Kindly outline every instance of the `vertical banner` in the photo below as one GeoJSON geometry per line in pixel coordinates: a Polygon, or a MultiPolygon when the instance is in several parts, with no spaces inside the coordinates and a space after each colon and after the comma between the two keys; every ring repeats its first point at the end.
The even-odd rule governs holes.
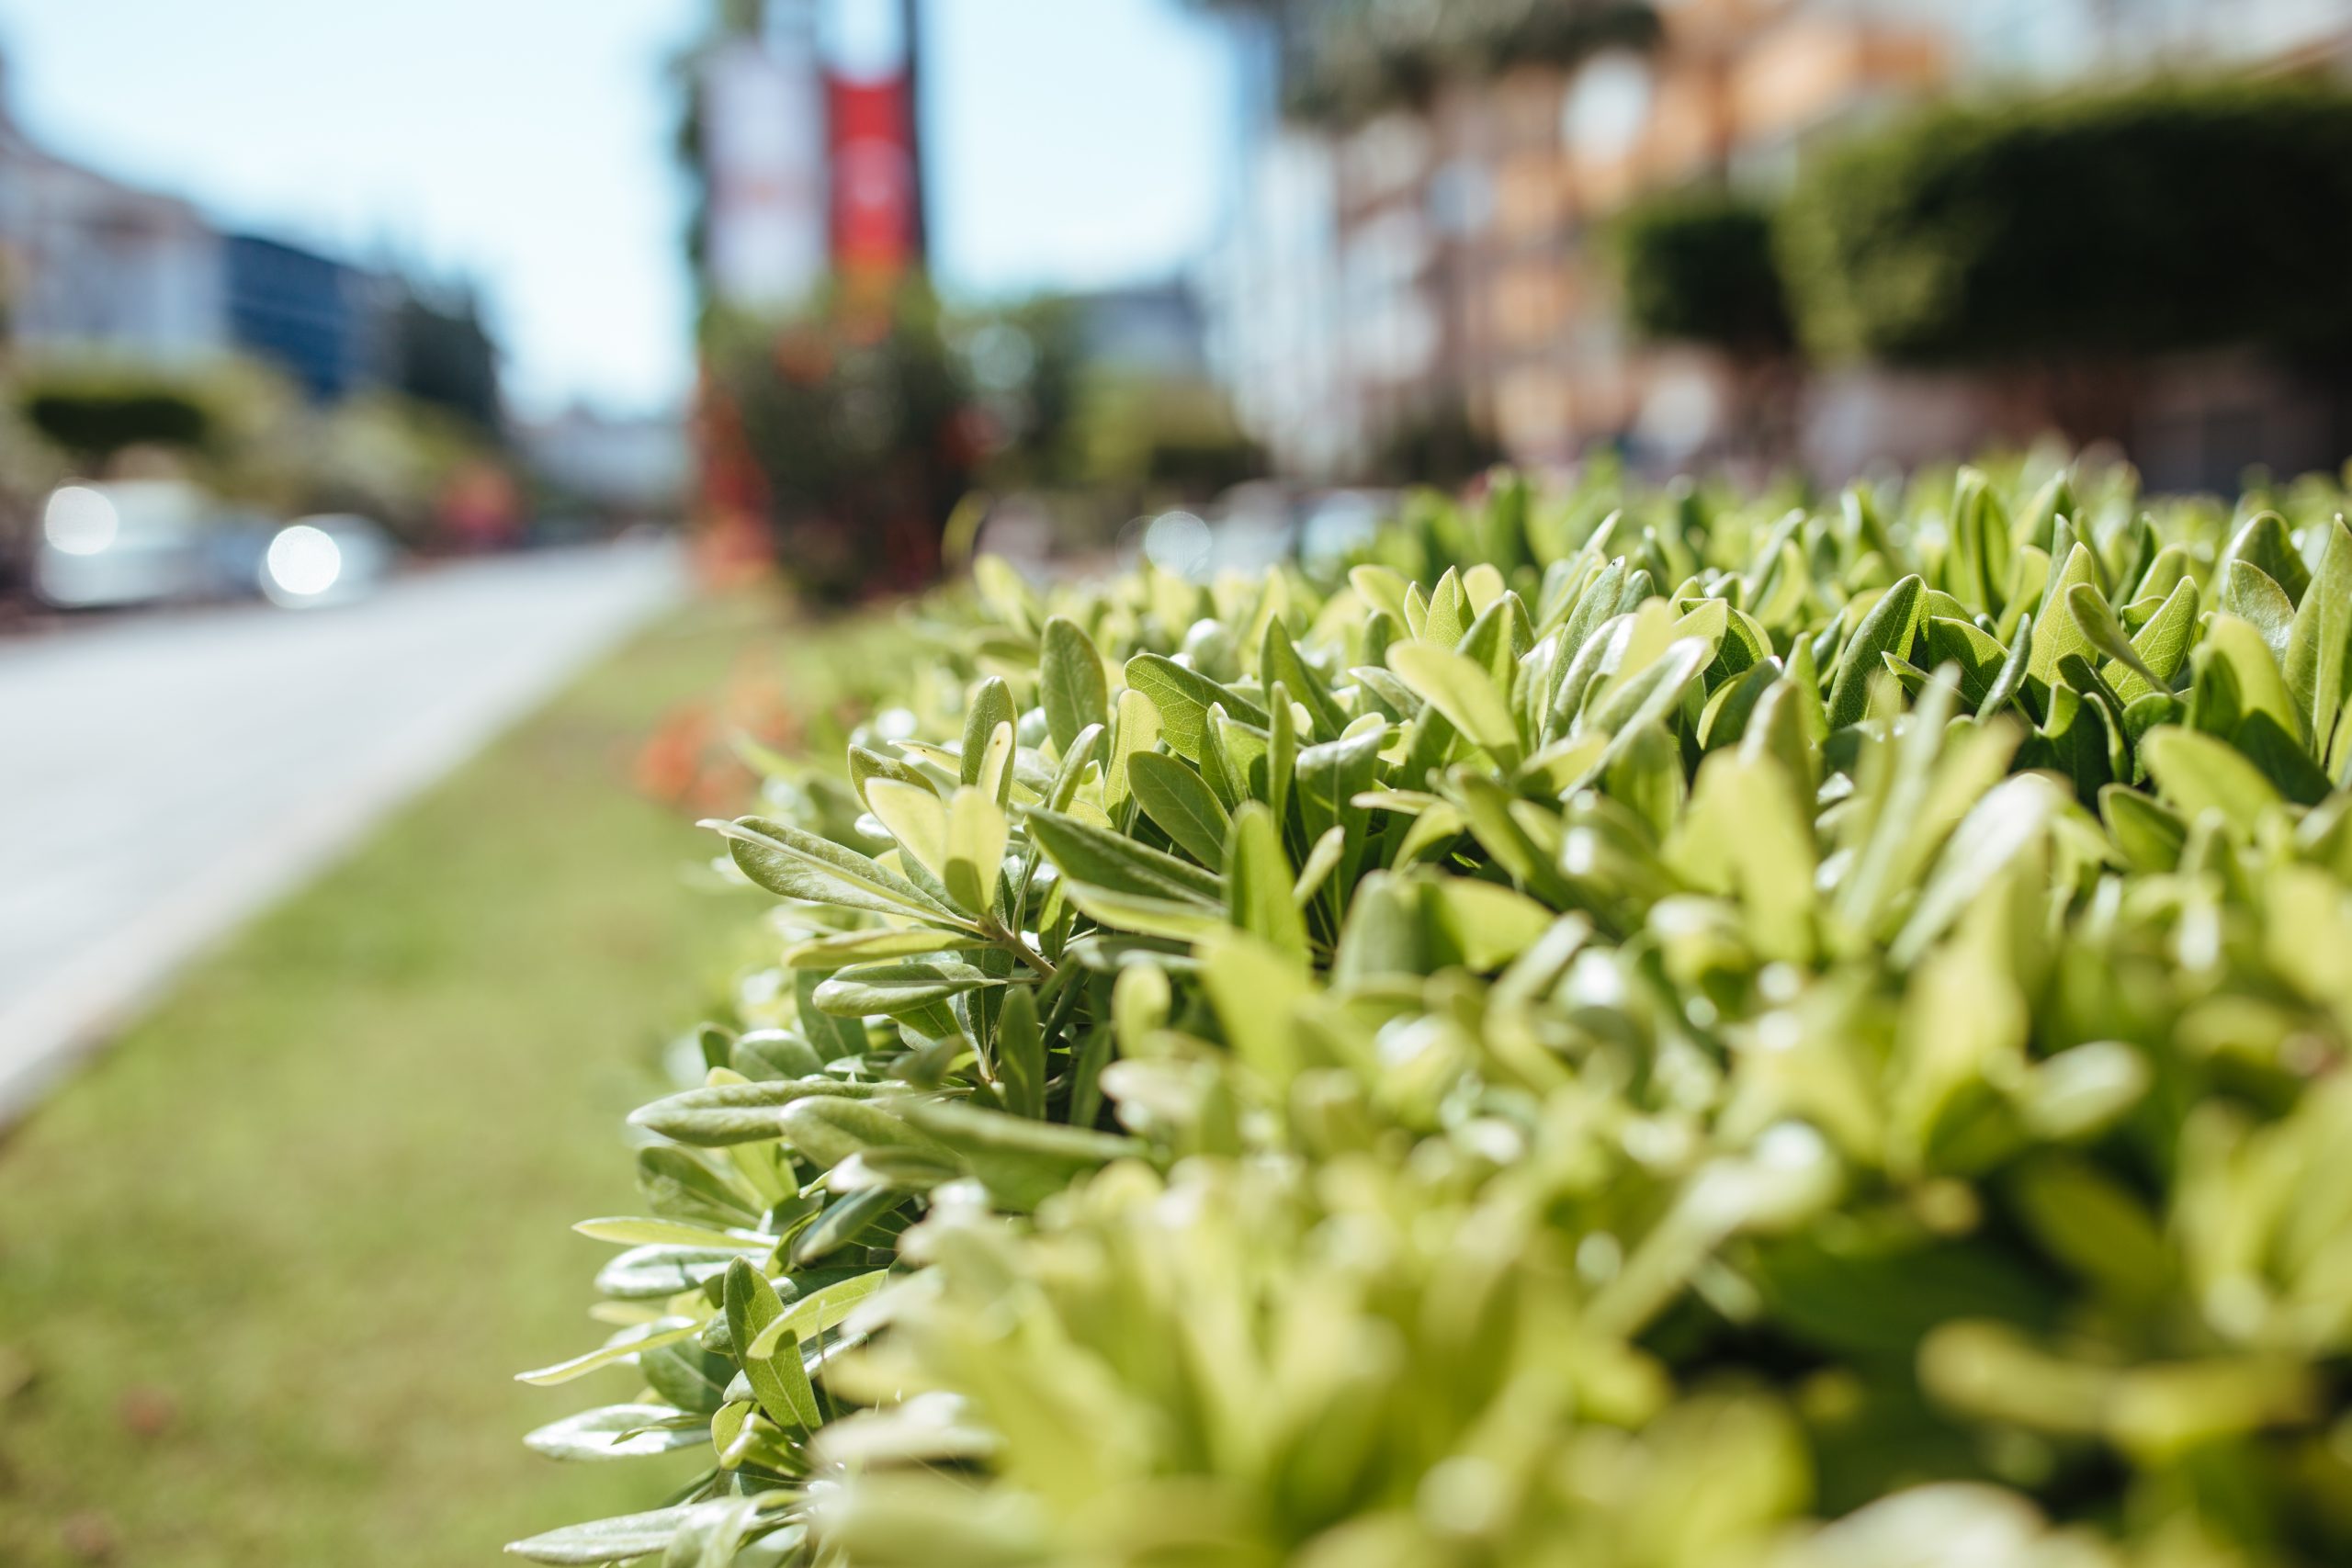
{"type": "Polygon", "coordinates": [[[828,0],[823,38],[831,181],[831,230],[833,262],[846,284],[858,293],[883,292],[922,262],[921,185],[916,130],[913,43],[905,0],[828,0]]]}
{"type": "Polygon", "coordinates": [[[813,38],[778,26],[767,39],[741,39],[714,51],[704,65],[700,99],[708,194],[705,249],[712,293],[720,301],[745,309],[774,310],[797,306],[810,296],[823,278],[829,257],[827,104],[813,38]]]}

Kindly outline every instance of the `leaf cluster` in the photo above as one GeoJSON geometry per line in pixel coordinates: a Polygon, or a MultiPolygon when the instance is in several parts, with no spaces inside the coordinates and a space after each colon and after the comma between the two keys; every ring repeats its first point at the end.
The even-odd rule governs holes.
{"type": "Polygon", "coordinates": [[[2129,473],[2026,459],[1807,497],[1629,487],[1604,470],[1553,493],[1506,479],[1475,504],[1418,497],[1341,579],[1283,570],[1203,585],[1152,570],[1041,591],[984,558],[972,594],[918,611],[904,698],[855,737],[843,778],[786,768],[763,814],[716,825],[731,873],[774,894],[779,951],[740,987],[739,1016],[694,1038],[703,1080],[637,1111],[643,1213],[581,1227],[623,1249],[598,1278],[610,1339],[531,1382],[633,1365],[637,1396],[542,1428],[533,1445],[571,1460],[703,1449],[710,1468],[666,1510],[561,1529],[513,1549],[550,1562],[1595,1564],[1841,1568],[1846,1564],[2319,1565],[2352,1553],[2352,1097],[2342,1065],[2352,1031],[2352,532],[2322,483],[2220,504],[2142,498],[2129,473]]]}

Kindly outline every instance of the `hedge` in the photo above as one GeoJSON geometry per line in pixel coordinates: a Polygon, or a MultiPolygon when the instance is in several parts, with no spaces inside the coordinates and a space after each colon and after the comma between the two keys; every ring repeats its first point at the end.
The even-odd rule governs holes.
{"type": "Polygon", "coordinates": [[[202,446],[214,432],[215,417],[204,390],[178,382],[135,375],[77,373],[68,376],[38,377],[17,396],[21,413],[35,430],[60,447],[84,460],[102,459],[130,446],[151,444],[195,448],[202,446]]]}
{"type": "Polygon", "coordinates": [[[609,1338],[526,1380],[552,1385],[625,1362],[639,1392],[534,1433],[535,1449],[576,1461],[695,1450],[702,1476],[661,1510],[557,1529],[511,1549],[538,1562],[1090,1564],[2019,1565],[2136,1568],[2341,1563],[2352,1553],[2352,535],[2330,484],[2220,504],[2142,500],[2127,473],[1996,468],[1810,502],[1593,477],[1556,494],[1506,481],[1466,507],[1423,496],[1342,580],[1283,570],[1202,585],[1154,570],[1037,589],[984,559],[974,595],[931,601],[911,620],[902,698],[859,731],[845,769],[780,767],[762,813],[716,824],[731,873],[773,894],[774,952],[688,1043],[695,1081],[635,1113],[642,1212],[578,1227],[622,1249],[597,1278],[609,1338]]]}
{"type": "Polygon", "coordinates": [[[1634,203],[1613,221],[1624,317],[1636,334],[1657,341],[1703,343],[1749,354],[1784,352],[1793,344],[1793,330],[1773,249],[1771,208],[1725,190],[1702,187],[1663,194],[1634,203]]]}
{"type": "Polygon", "coordinates": [[[2170,351],[2223,343],[2249,343],[2306,355],[2334,355],[2352,344],[2352,291],[2344,287],[2344,256],[2352,254],[2352,93],[2274,82],[2147,87],[2014,104],[1947,106],[1830,151],[1807,166],[1780,217],[1781,266],[1806,345],[1819,355],[1921,363],[2170,351]]]}

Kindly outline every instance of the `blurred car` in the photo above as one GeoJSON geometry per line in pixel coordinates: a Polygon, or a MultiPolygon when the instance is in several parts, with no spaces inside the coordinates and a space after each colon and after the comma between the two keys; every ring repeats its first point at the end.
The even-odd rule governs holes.
{"type": "Polygon", "coordinates": [[[32,586],[42,600],[62,609],[124,606],[255,592],[255,572],[273,525],[268,519],[224,510],[195,485],[173,479],[65,484],[53,491],[45,502],[32,564],[32,586]]]}
{"type": "Polygon", "coordinates": [[[195,485],[173,479],[64,484],[47,498],[32,562],[32,586],[43,602],[63,609],[119,607],[263,595],[287,608],[344,604],[375,592],[396,566],[398,551],[388,533],[368,518],[351,514],[321,514],[285,524],[258,513],[221,505],[195,485]]]}
{"type": "Polygon", "coordinates": [[[375,592],[397,565],[397,548],[388,533],[371,520],[356,514],[337,513],[309,516],[287,525],[270,538],[259,567],[259,586],[272,602],[288,608],[311,608],[352,602],[375,592]]]}

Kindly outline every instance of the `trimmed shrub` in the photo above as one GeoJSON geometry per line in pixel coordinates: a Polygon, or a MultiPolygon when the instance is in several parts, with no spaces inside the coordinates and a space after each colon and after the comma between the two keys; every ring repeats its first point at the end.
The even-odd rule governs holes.
{"type": "Polygon", "coordinates": [[[1760,203],[1719,189],[1697,188],[1650,197],[1626,209],[1615,221],[1625,320],[1637,334],[1657,341],[1702,343],[1742,354],[1779,354],[1792,346],[1793,333],[1773,248],[1771,212],[1760,203]]]}
{"type": "Polygon", "coordinates": [[[2324,484],[2242,505],[2142,502],[2127,474],[1959,471],[1818,506],[1596,478],[1553,496],[1505,481],[1467,508],[1424,500],[1340,581],[1284,570],[1204,586],[1154,570],[1041,591],[984,559],[973,596],[933,602],[893,706],[857,733],[845,768],[779,771],[762,814],[717,824],[731,873],[774,895],[778,954],[737,986],[734,1016],[691,1037],[695,1081],[636,1112],[642,1213],[579,1227],[623,1249],[598,1278],[609,1340],[526,1379],[553,1384],[626,1363],[639,1392],[535,1433],[533,1447],[571,1461],[695,1450],[707,1469],[664,1509],[557,1530],[512,1549],[539,1562],[1102,1564],[2018,1565],[2316,1568],[2352,1554],[2352,1084],[2343,1066],[2352,1026],[2352,536],[2324,484]]]}
{"type": "Polygon", "coordinates": [[[2308,355],[2338,352],[2352,339],[2352,291],[2344,288],[2344,256],[2352,254],[2352,96],[2339,90],[2262,83],[2161,86],[2002,106],[1942,107],[1826,153],[1805,170],[1779,225],[1786,280],[1807,346],[1822,355],[1929,363],[2165,351],[2241,341],[2308,355]]]}
{"type": "Polygon", "coordinates": [[[62,449],[85,460],[101,460],[125,448],[150,444],[194,448],[203,446],[213,433],[213,419],[201,392],[183,384],[131,375],[84,374],[39,379],[20,395],[22,414],[34,429],[62,449]]]}

